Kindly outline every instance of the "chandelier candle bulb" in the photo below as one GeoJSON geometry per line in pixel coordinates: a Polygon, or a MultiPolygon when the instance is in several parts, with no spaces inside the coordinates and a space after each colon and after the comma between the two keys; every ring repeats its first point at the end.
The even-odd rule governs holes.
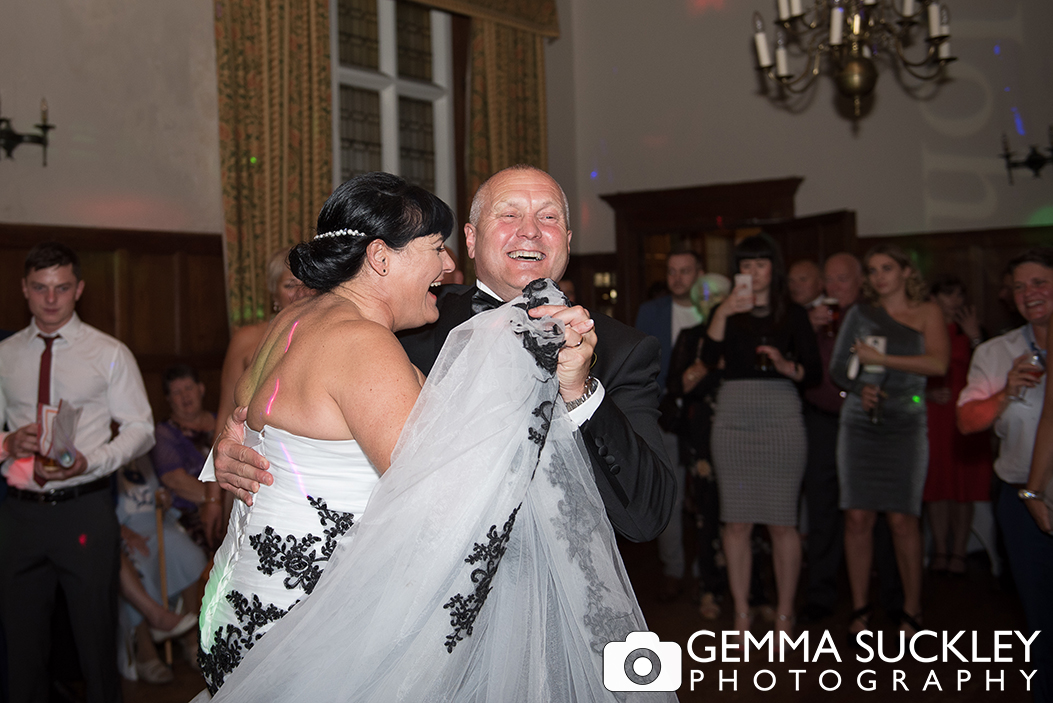
{"type": "Polygon", "coordinates": [[[950,37],[950,11],[946,4],[940,6],[940,10],[939,14],[940,18],[940,32],[941,36],[950,37]]]}
{"type": "Polygon", "coordinates": [[[754,12],[755,43],[758,63],[761,68],[768,68],[772,66],[772,62],[762,19],[758,12],[754,12]]]}
{"type": "Polygon", "coordinates": [[[832,46],[842,45],[844,14],[844,9],[836,4],[831,10],[829,40],[832,46]]]}
{"type": "Polygon", "coordinates": [[[776,41],[776,77],[787,77],[791,75],[788,66],[788,55],[786,47],[786,39],[785,34],[781,28],[777,30],[776,41]]]}
{"type": "Polygon", "coordinates": [[[910,17],[915,14],[914,5],[914,0],[903,0],[903,7],[902,14],[906,17],[910,17]]]}
{"type": "Polygon", "coordinates": [[[940,9],[939,4],[935,2],[931,2],[927,7],[927,11],[929,35],[931,37],[935,37],[940,35],[940,9]]]}
{"type": "Polygon", "coordinates": [[[785,20],[789,19],[790,15],[790,9],[789,0],[778,0],[777,4],[778,8],[778,15],[780,20],[785,20]]]}
{"type": "Polygon", "coordinates": [[[799,17],[803,15],[803,9],[801,0],[790,0],[790,8],[792,17],[799,17]]]}
{"type": "Polygon", "coordinates": [[[46,99],[42,98],[41,103],[41,119],[42,123],[47,123],[48,107],[46,99]]]}
{"type": "Polygon", "coordinates": [[[876,4],[877,4],[877,0],[864,0],[863,4],[866,6],[872,6],[876,4]]]}

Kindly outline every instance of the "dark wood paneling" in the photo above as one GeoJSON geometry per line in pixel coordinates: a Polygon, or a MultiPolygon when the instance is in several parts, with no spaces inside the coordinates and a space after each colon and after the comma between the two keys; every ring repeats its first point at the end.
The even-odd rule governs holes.
{"type": "MultiPolygon", "coordinates": [[[[631,325],[650,282],[664,278],[664,254],[677,244],[686,244],[696,248],[704,257],[709,248],[704,241],[707,236],[719,231],[725,237],[732,238],[743,228],[756,228],[791,219],[795,216],[794,196],[803,179],[797,177],[771,180],[600,195],[614,209],[616,218],[616,244],[619,257],[617,301],[614,307],[616,318],[631,325]]],[[[711,269],[719,271],[727,265],[722,262],[711,269]]]]}
{"type": "Polygon", "coordinates": [[[20,287],[26,253],[35,243],[51,240],[61,241],[79,253],[85,290],[76,310],[84,321],[126,343],[136,356],[156,419],[166,418],[170,412],[162,395],[161,376],[169,365],[182,362],[197,368],[206,386],[205,407],[216,408],[218,401],[219,376],[229,336],[226,309],[222,244],[220,236],[188,233],[0,224],[0,329],[15,330],[25,327],[30,318],[20,287]]]}

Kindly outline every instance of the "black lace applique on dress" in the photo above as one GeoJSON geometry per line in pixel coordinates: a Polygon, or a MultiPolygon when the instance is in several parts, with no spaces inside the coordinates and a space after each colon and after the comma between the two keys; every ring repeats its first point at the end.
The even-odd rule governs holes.
{"type": "Polygon", "coordinates": [[[474,623],[491,590],[491,585],[501,559],[505,553],[517,513],[521,507],[521,503],[512,512],[499,533],[496,525],[492,525],[487,534],[488,540],[486,544],[475,543],[472,553],[464,561],[469,564],[482,563],[482,567],[473,570],[470,577],[475,586],[474,591],[466,596],[459,593],[454,595],[443,607],[451,611],[451,624],[455,630],[446,637],[445,646],[450,654],[458,642],[472,634],[474,623]]]}
{"type": "Polygon", "coordinates": [[[308,500],[318,513],[322,527],[332,522],[332,527],[324,531],[325,539],[320,550],[312,548],[323,539],[310,533],[301,538],[292,535],[280,536],[268,525],[262,533],[250,537],[250,544],[257,553],[260,563],[257,569],[269,576],[283,569],[287,575],[283,583],[287,589],[301,589],[308,594],[312,593],[328,560],[335,549],[339,537],[348,531],[353,524],[354,515],[328,509],[325,501],[308,496],[308,500]]]}
{"type": "Polygon", "coordinates": [[[240,663],[245,654],[263,634],[257,630],[278,620],[289,612],[271,604],[264,606],[257,595],[253,594],[251,601],[244,595],[236,590],[227,594],[226,599],[232,606],[241,627],[229,623],[215,631],[209,652],[199,649],[198,654],[198,662],[211,694],[214,695],[225,679],[240,663]]]}
{"type": "MultiPolygon", "coordinates": [[[[283,571],[287,574],[282,583],[288,590],[299,590],[308,595],[312,593],[341,536],[348,532],[354,524],[354,514],[330,509],[324,499],[307,496],[308,501],[317,513],[323,530],[324,538],[308,534],[300,539],[294,535],[279,536],[270,525],[263,532],[250,536],[249,542],[259,557],[258,571],[270,576],[283,571]]],[[[229,623],[215,630],[209,652],[199,649],[198,660],[210,691],[214,695],[225,679],[240,663],[245,654],[264,634],[262,630],[288,613],[292,606],[285,610],[273,604],[263,605],[258,595],[252,594],[251,599],[238,591],[232,590],[225,597],[232,607],[239,625],[229,623]]]]}

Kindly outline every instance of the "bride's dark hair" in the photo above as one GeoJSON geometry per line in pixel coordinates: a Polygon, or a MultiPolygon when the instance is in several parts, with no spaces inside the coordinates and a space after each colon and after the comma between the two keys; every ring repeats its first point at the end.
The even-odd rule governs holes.
{"type": "Polygon", "coordinates": [[[380,239],[392,249],[401,250],[414,239],[438,233],[447,238],[452,232],[454,220],[451,210],[441,199],[422,188],[408,183],[400,177],[385,172],[372,172],[352,178],[340,185],[327,200],[319,214],[315,238],[294,247],[289,255],[290,270],[308,288],[325,292],[354,277],[362,267],[367,245],[375,239],[380,239]]]}

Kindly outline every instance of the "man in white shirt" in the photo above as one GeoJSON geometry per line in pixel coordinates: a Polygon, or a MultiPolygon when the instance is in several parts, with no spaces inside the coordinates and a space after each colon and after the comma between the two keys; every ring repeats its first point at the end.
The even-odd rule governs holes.
{"type": "Polygon", "coordinates": [[[29,326],[0,343],[0,413],[10,431],[2,437],[2,471],[9,485],[8,495],[0,507],[0,611],[9,640],[10,699],[14,703],[49,700],[48,666],[52,610],[59,586],[64,593],[89,701],[119,701],[121,692],[116,667],[116,613],[120,540],[111,491],[110,474],[123,464],[151,449],[154,442],[152,415],[139,369],[128,347],[81,321],[74,308],[84,289],[77,255],[63,244],[43,242],[27,254],[22,289],[33,317],[29,326]],[[60,402],[81,409],[68,467],[39,456],[38,404],[58,406],[60,402]],[[112,437],[112,422],[119,424],[118,436],[112,437]]]}
{"type": "Polygon", "coordinates": [[[992,497],[998,523],[1003,535],[1011,573],[1023,606],[1030,631],[1040,633],[1032,649],[1032,667],[1039,672],[1032,686],[1036,701],[1053,701],[1053,538],[1041,532],[1024,503],[1043,499],[1026,488],[1048,374],[1046,342],[1049,326],[1053,321],[1053,247],[1042,247],[1029,250],[1010,261],[1015,305],[1028,324],[981,344],[975,350],[970,365],[967,385],[957,399],[957,418],[959,430],[967,434],[992,428],[1001,441],[994,469],[999,481],[992,497]]]}

